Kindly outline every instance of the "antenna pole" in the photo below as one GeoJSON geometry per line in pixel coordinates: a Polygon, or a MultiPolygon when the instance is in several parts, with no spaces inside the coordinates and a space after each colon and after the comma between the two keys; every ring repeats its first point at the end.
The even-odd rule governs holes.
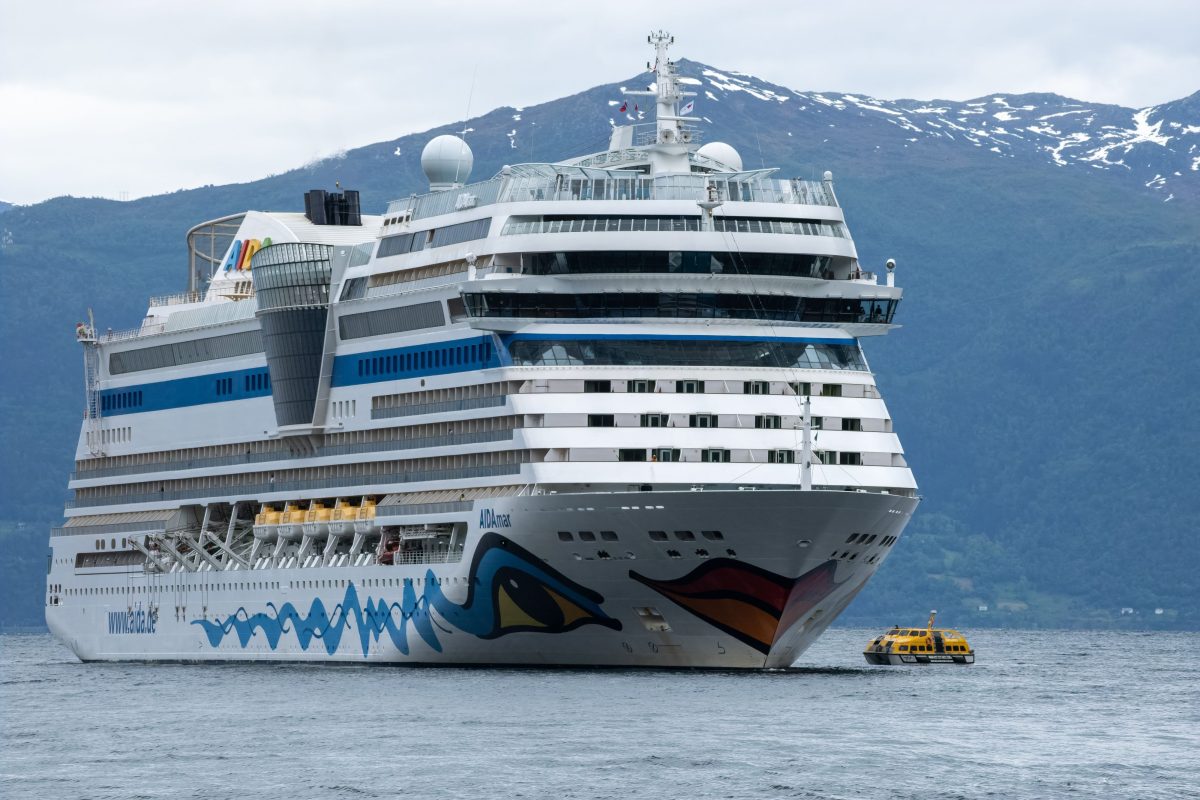
{"type": "Polygon", "coordinates": [[[810,416],[811,399],[807,394],[804,401],[802,421],[802,451],[801,488],[804,492],[812,489],[812,477],[811,473],[812,463],[811,414],[810,416]]]}

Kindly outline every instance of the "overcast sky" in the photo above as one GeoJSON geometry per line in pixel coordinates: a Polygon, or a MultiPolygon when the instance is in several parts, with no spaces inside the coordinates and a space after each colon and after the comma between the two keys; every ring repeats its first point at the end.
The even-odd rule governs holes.
{"type": "Polygon", "coordinates": [[[797,0],[738,2],[490,2],[450,4],[416,1],[205,0],[196,4],[153,0],[88,0],[80,2],[0,0],[0,200],[27,204],[58,195],[134,197],[194,186],[251,180],[348,149],[462,119],[503,105],[528,106],[637,74],[650,54],[644,37],[651,28],[666,28],[677,36],[672,55],[752,74],[792,89],[856,92],[884,98],[965,99],[996,92],[1049,91],[1091,101],[1142,107],[1180,98],[1200,89],[1200,1],[1129,2],[851,2],[820,4],[797,0]]]}

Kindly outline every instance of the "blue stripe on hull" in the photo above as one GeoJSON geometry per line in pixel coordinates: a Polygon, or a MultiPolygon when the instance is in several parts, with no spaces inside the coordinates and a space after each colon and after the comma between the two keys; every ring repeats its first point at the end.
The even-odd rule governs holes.
{"type": "Polygon", "coordinates": [[[102,415],[106,417],[187,407],[259,397],[268,397],[272,394],[265,367],[189,377],[102,390],[102,415]]]}
{"type": "MultiPolygon", "coordinates": [[[[511,365],[507,350],[496,346],[492,336],[479,336],[434,343],[335,356],[331,386],[342,387],[487,369],[511,365]]],[[[105,417],[270,396],[270,384],[265,367],[189,377],[103,390],[105,417]]],[[[701,341],[745,342],[749,341],[802,342],[816,344],[854,344],[854,338],[830,338],[699,335],[559,333],[550,334],[509,334],[500,336],[502,343],[526,340],[701,341]]]]}

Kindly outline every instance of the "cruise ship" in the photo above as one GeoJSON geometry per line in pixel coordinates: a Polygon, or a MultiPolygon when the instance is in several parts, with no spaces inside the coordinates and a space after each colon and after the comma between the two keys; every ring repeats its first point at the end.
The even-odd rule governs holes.
{"type": "Polygon", "coordinates": [[[357,192],[341,188],[308,191],[303,213],[247,212],[202,223],[188,232],[188,291],[152,300],[137,330],[100,332],[90,318],[75,329],[84,355],[85,405],[64,524],[51,532],[45,615],[50,629],[83,661],[300,661],[403,664],[552,665],[769,669],[789,667],[848,605],[890,553],[918,503],[916,486],[859,339],[889,333],[901,295],[891,262],[877,272],[860,264],[828,171],[817,181],[783,178],[773,169],[746,169],[733,146],[703,142],[689,86],[667,54],[672,37],[659,31],[648,39],[655,51],[653,85],[626,95],[654,114],[645,124],[613,125],[608,149],[561,162],[514,164],[472,183],[473,153],[463,138],[439,135],[420,154],[429,191],[392,202],[382,216],[363,215],[357,192]]]}

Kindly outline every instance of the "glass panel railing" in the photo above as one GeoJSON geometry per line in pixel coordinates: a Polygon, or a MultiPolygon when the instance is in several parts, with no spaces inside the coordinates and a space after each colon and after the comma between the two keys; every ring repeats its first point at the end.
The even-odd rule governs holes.
{"type": "Polygon", "coordinates": [[[824,182],[795,179],[787,180],[759,177],[752,173],[667,175],[651,177],[625,171],[579,170],[563,168],[558,174],[525,174],[501,175],[489,180],[454,189],[418,195],[406,200],[398,200],[389,205],[389,214],[412,210],[411,219],[415,220],[496,203],[537,201],[642,200],[683,200],[696,201],[707,198],[711,187],[717,198],[724,202],[747,202],[831,206],[838,205],[830,187],[824,182]]]}

